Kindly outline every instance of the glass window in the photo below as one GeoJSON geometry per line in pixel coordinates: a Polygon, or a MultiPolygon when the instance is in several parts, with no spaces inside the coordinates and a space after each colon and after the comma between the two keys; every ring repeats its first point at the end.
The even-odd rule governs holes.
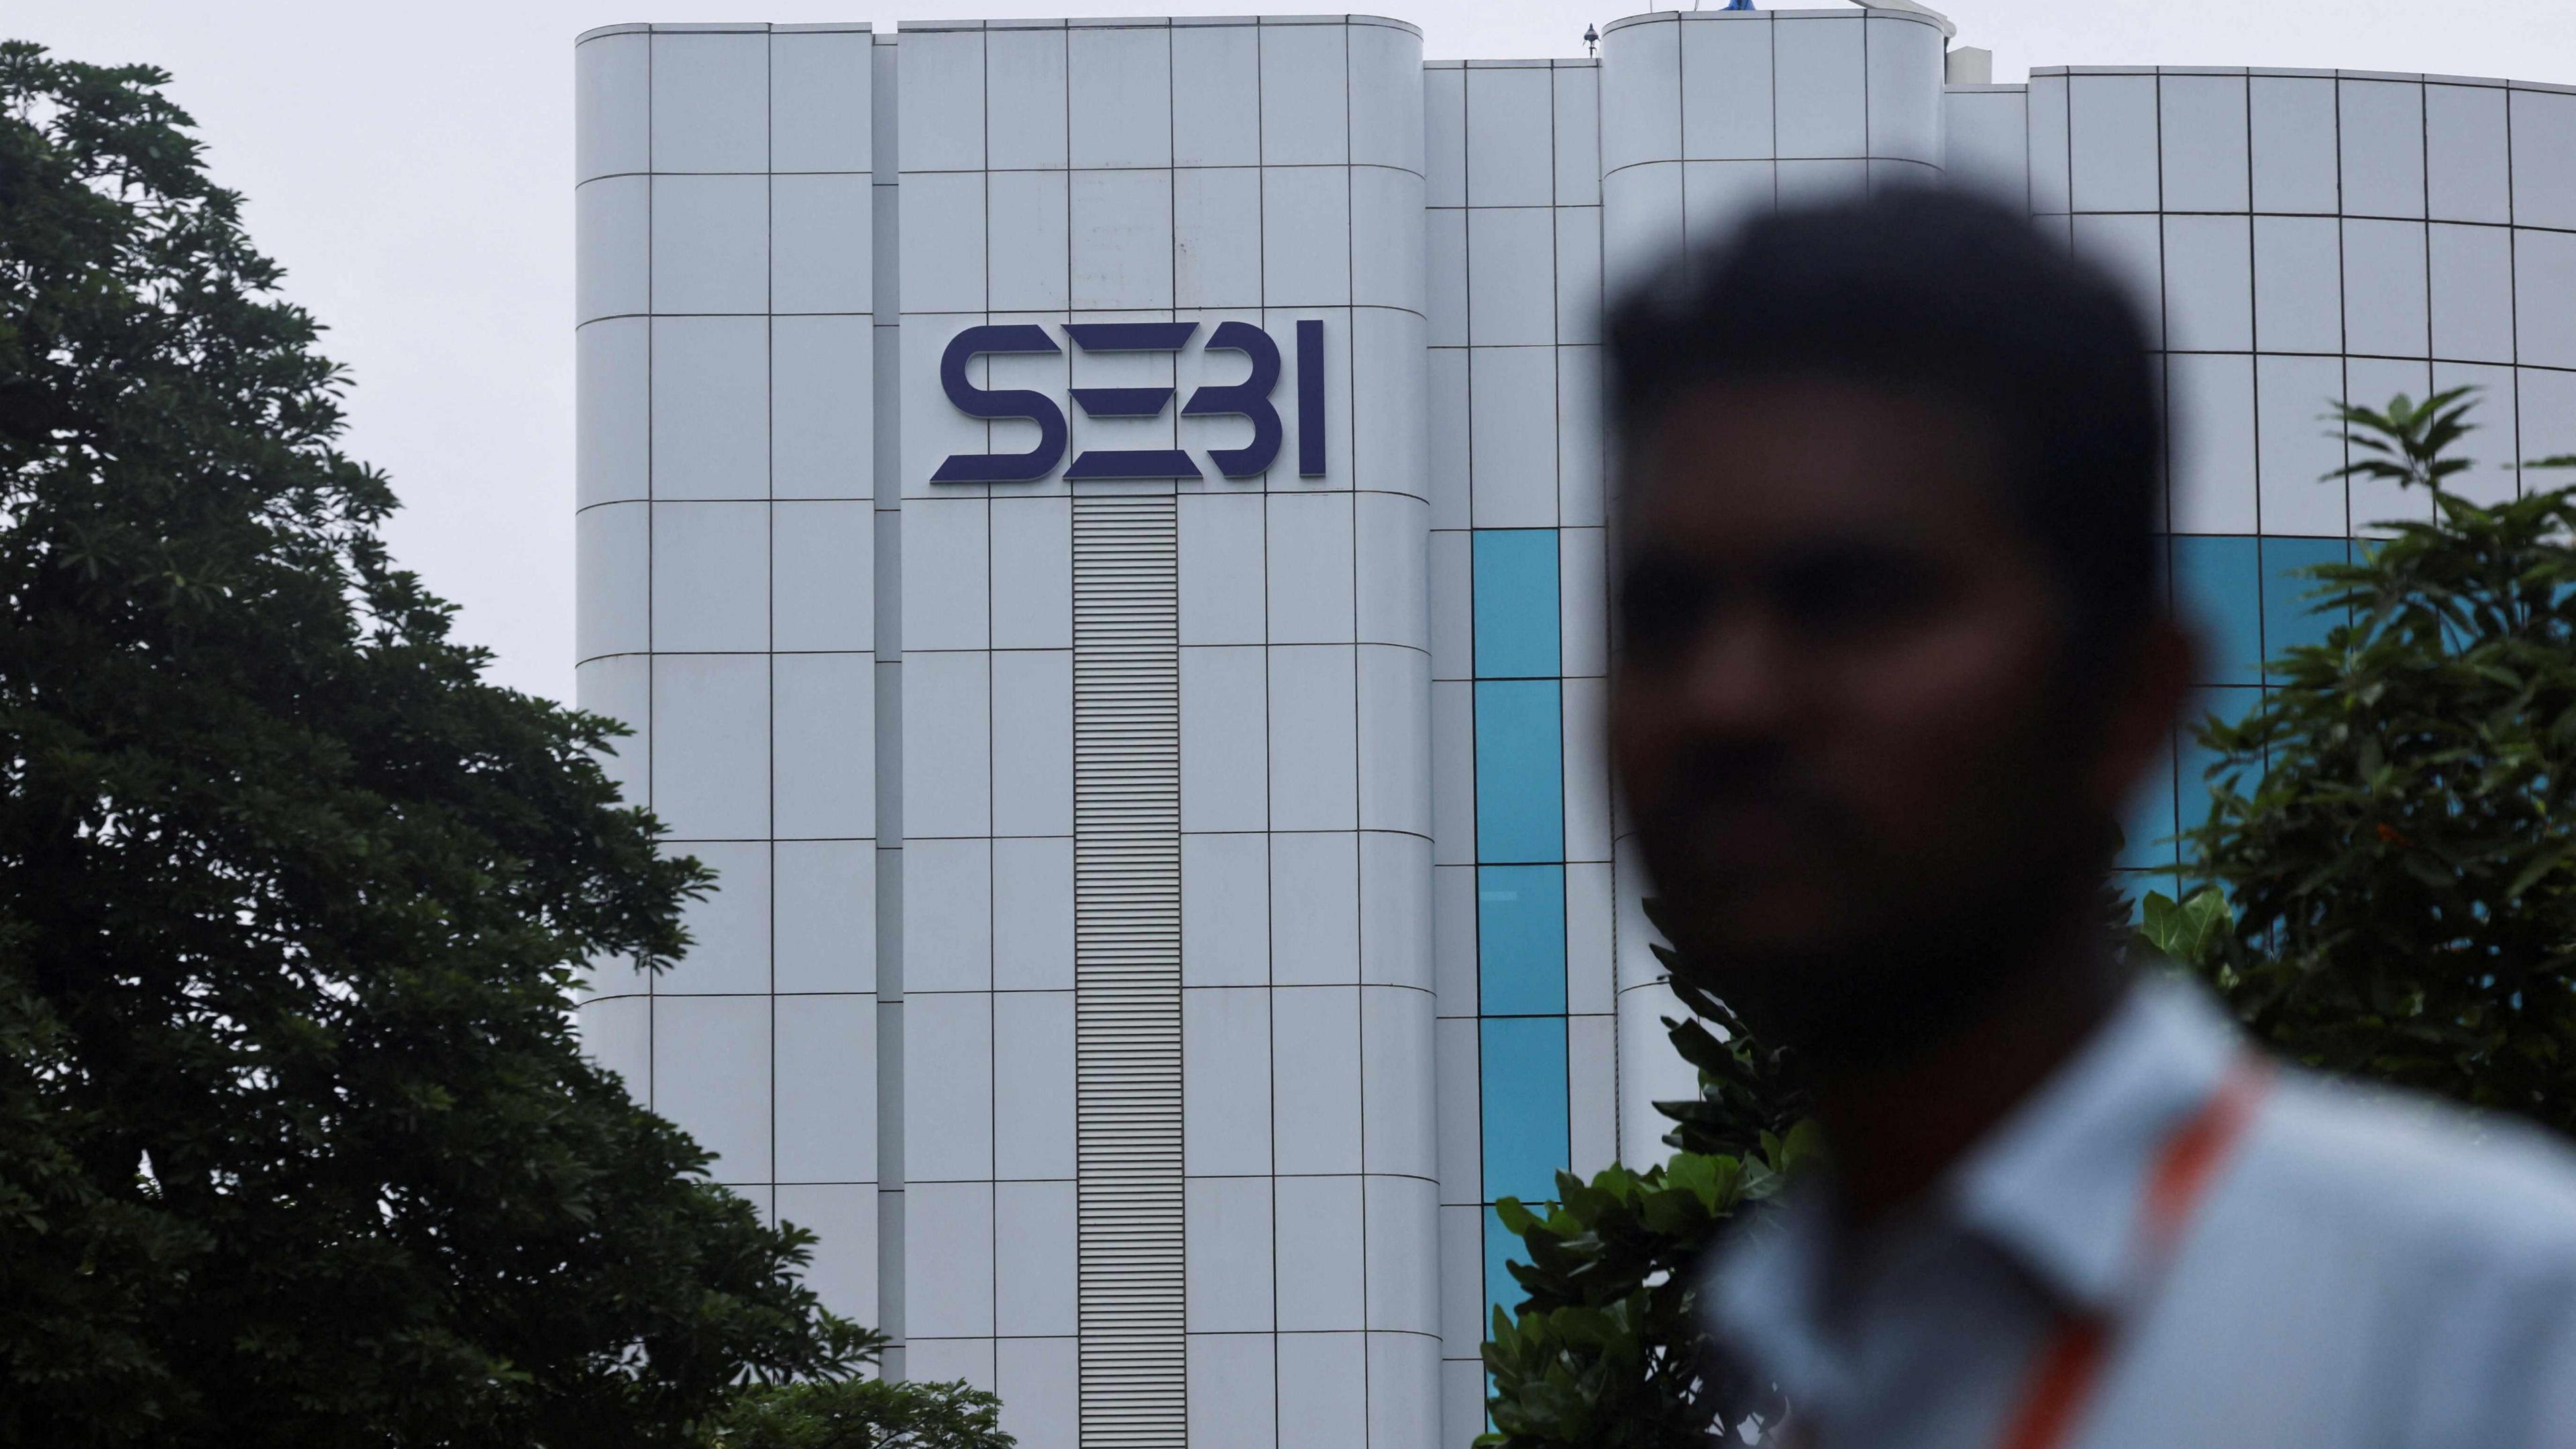
{"type": "Polygon", "coordinates": [[[1489,863],[1563,861],[1562,755],[1560,685],[1553,680],[1477,682],[1475,689],[1476,789],[1478,858],[1489,863]]]}
{"type": "Polygon", "coordinates": [[[1557,532],[1550,529],[1478,530],[1473,535],[1473,605],[1475,672],[1479,678],[1548,677],[1559,675],[1559,597],[1557,532]]]}
{"type": "Polygon", "coordinates": [[[1553,1199],[1556,1174],[1570,1163],[1567,1027],[1563,1017],[1484,1018],[1480,1023],[1484,1192],[1488,1202],[1508,1195],[1532,1203],[1553,1199]]]}
{"type": "Polygon", "coordinates": [[[1510,1272],[1507,1265],[1514,1262],[1527,1264],[1528,1260],[1521,1240],[1505,1228],[1494,1211],[1489,1208],[1483,1212],[1484,1234],[1484,1270],[1486,1309],[1480,1327],[1490,1331],[1493,1308],[1513,1309],[1528,1295],[1510,1272]]]}
{"type": "Polygon", "coordinates": [[[2320,587],[2317,581],[2300,576],[2299,570],[2320,564],[2347,562],[2348,550],[2344,539],[2280,537],[2261,540],[2263,572],[2263,624],[2266,661],[2282,658],[2293,646],[2325,643],[2329,629],[2345,621],[2342,612],[2320,612],[2314,594],[2320,587]]]}
{"type": "Polygon", "coordinates": [[[2177,610],[2202,633],[2206,650],[2199,682],[2213,684],[2251,684],[2259,681],[2263,650],[2261,599],[2256,538],[2244,536],[2177,536],[2171,539],[2177,610]]]}
{"type": "Polygon", "coordinates": [[[1560,865],[1483,866],[1478,872],[1478,952],[1481,1013],[1495,1015],[1560,1015],[1566,1012],[1564,870],[1560,865]]]}

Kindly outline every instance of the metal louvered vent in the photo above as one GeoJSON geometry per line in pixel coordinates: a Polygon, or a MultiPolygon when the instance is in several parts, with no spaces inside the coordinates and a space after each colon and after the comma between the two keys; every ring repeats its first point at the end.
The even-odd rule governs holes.
{"type": "Polygon", "coordinates": [[[1072,501],[1074,672],[1074,859],[1080,1442],[1084,1449],[1183,1449],[1186,1440],[1180,963],[1179,740],[1176,499],[1164,496],[1076,496],[1072,501]]]}

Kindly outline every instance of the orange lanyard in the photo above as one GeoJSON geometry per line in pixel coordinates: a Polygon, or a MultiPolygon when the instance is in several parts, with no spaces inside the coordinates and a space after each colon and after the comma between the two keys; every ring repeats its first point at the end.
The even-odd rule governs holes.
{"type": "MultiPolygon", "coordinates": [[[[2162,1276],[2216,1173],[2249,1124],[2269,1079],[2263,1059],[2248,1052],[2240,1056],[2208,1101],[2164,1141],[2145,1185],[2141,1205],[2137,1256],[2141,1279],[2151,1285],[2162,1276]]],[[[2056,1449],[2066,1443],[2107,1362],[2113,1326],[2100,1317],[2070,1314],[2061,1318],[2037,1356],[2019,1404],[2008,1420],[2000,1449],[2056,1449]]]]}

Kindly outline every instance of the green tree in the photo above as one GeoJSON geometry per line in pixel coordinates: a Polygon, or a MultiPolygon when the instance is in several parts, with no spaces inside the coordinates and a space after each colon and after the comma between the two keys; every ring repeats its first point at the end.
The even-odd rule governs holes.
{"type": "Polygon", "coordinates": [[[712,1449],[1013,1449],[1016,1440],[999,1428],[999,1402],[992,1395],[960,1383],[898,1384],[872,1379],[847,1379],[754,1388],[740,1395],[715,1424],[709,1440],[712,1449]]]}
{"type": "MultiPolygon", "coordinates": [[[[2193,874],[2209,883],[2181,902],[2148,900],[2149,939],[2210,978],[2254,1032],[2291,1057],[2333,1072],[2379,1079],[2576,1131],[2576,541],[2576,489],[2538,490],[2491,505],[2454,493],[2474,400],[2466,388],[2336,412],[2356,460],[2340,474],[2420,490],[2430,508],[2343,564],[2313,567],[2314,607],[2338,620],[2322,643],[2293,648],[2269,666],[2278,684],[2241,721],[2207,720],[2198,737],[2212,751],[2210,815],[2185,836],[2193,874]]],[[[2576,466],[2559,457],[2526,468],[2576,466]]]]}
{"type": "Polygon", "coordinates": [[[707,1154],[579,1054],[564,1004],[586,962],[662,964],[685,946],[678,907],[707,878],[696,862],[659,856],[647,815],[623,808],[593,758],[615,727],[482,682],[486,655],[449,637],[451,609],[389,561],[378,530],[395,503],[384,478],[336,450],[343,379],[250,241],[156,69],[80,66],[0,43],[0,1094],[0,1444],[647,1446],[693,1442],[738,1382],[846,1372],[875,1339],[824,1312],[796,1276],[810,1241],[706,1181],[707,1154]]]}

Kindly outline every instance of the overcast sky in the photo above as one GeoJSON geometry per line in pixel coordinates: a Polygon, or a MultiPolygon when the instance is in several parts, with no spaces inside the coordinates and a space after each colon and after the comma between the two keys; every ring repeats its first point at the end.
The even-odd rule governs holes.
{"type": "MultiPolygon", "coordinates": [[[[329,326],[325,347],[354,371],[349,449],[390,472],[406,506],[390,527],[396,554],[462,608],[460,633],[497,651],[496,678],[517,688],[568,699],[572,681],[571,39],[588,26],[631,20],[874,20],[881,30],[908,16],[1067,14],[1067,0],[917,0],[905,6],[692,0],[639,13],[624,0],[450,0],[433,5],[337,0],[14,0],[0,16],[0,37],[36,40],[75,60],[156,63],[174,74],[173,94],[199,121],[218,181],[245,193],[253,238],[287,268],[286,291],[329,326]]],[[[2576,83],[2576,2],[2534,0],[1951,0],[1962,43],[1994,50],[1999,81],[2019,80],[2031,65],[2137,63],[2304,66],[2419,71],[2576,83]]],[[[1628,12],[1537,0],[1419,0],[1386,9],[1423,27],[1431,58],[1579,56],[1582,28],[1628,12]]],[[[1192,3],[1190,13],[1296,10],[1295,4],[1192,3]]]]}

